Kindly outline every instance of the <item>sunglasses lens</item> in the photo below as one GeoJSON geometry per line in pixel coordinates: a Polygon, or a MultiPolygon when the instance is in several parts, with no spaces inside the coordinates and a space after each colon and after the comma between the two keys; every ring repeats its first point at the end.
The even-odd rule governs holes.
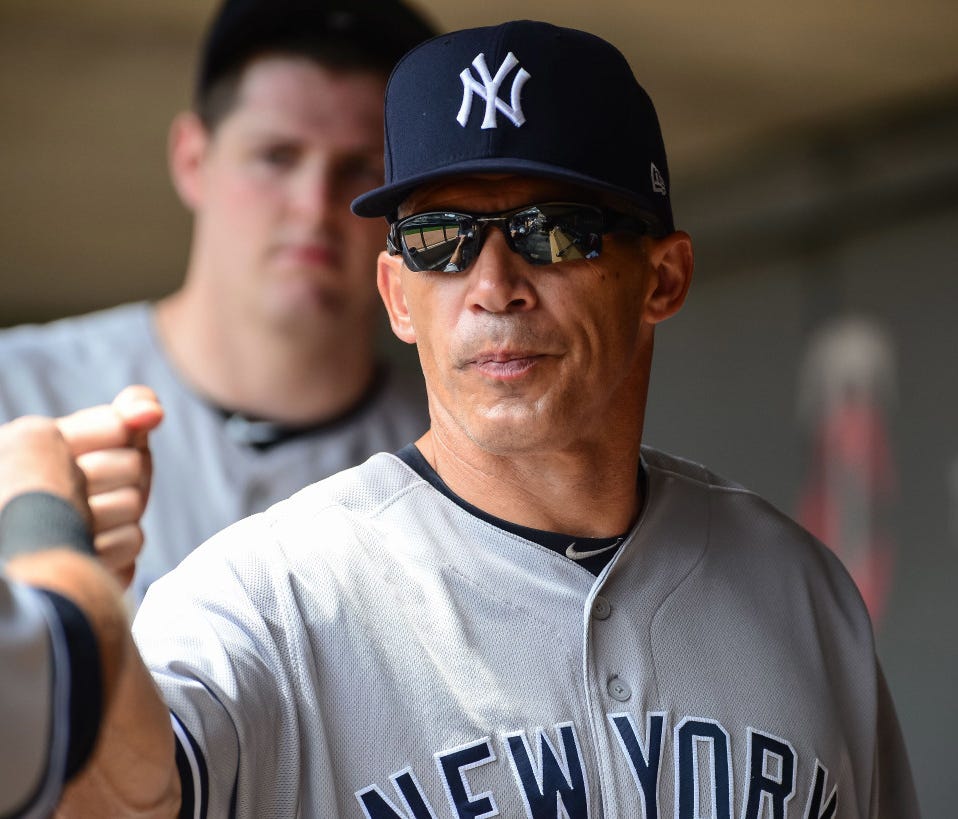
{"type": "Polygon", "coordinates": [[[601,210],[588,206],[556,204],[534,207],[515,214],[509,222],[509,236],[515,249],[528,261],[534,264],[551,264],[563,261],[597,257],[600,251],[603,222],[601,210]]]}
{"type": "Polygon", "coordinates": [[[405,262],[410,269],[427,271],[461,272],[471,261],[474,256],[472,248],[474,232],[470,227],[470,220],[461,215],[448,213],[426,213],[403,220],[398,226],[398,236],[405,262]]]}
{"type": "Polygon", "coordinates": [[[408,217],[395,225],[392,241],[400,246],[406,265],[415,271],[462,272],[474,261],[482,244],[482,235],[494,222],[505,231],[510,247],[530,263],[540,265],[552,264],[562,261],[593,258],[599,255],[602,245],[603,215],[600,209],[587,205],[556,203],[532,206],[500,216],[476,216],[447,212],[431,212],[408,217]]]}

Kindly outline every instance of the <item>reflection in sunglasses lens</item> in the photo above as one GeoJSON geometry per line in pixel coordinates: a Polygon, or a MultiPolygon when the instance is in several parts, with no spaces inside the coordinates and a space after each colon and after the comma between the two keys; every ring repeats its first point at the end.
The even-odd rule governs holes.
{"type": "Polygon", "coordinates": [[[494,226],[503,230],[510,248],[530,263],[542,265],[597,256],[601,248],[603,217],[600,209],[585,205],[546,204],[497,215],[480,216],[441,212],[420,214],[401,221],[396,227],[402,252],[410,268],[421,271],[461,272],[467,268],[479,253],[487,229],[494,226]]]}

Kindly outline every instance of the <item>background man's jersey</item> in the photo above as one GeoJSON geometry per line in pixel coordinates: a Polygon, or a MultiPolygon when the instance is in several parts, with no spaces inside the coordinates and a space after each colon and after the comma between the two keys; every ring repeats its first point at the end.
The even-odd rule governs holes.
{"type": "Polygon", "coordinates": [[[138,602],[151,582],[172,568],[196,546],[230,523],[262,510],[308,484],[356,464],[378,451],[393,451],[420,436],[427,426],[424,391],[420,381],[403,382],[386,372],[366,400],[347,415],[306,433],[267,447],[256,447],[240,440],[249,432],[212,406],[181,381],[164,354],[154,328],[152,308],[143,302],[38,326],[24,326],[0,332],[0,422],[25,414],[62,415],[90,405],[109,402],[128,384],[146,384],[156,392],[165,410],[165,421],[151,437],[154,471],[151,497],[142,522],[146,538],[131,593],[138,602]]]}
{"type": "Polygon", "coordinates": [[[853,584],[833,554],[759,497],[686,462],[644,449],[649,491],[641,518],[599,578],[562,556],[471,515],[396,458],[383,453],[215,536],[149,592],[134,626],[135,637],[172,711],[182,750],[185,795],[196,815],[276,816],[442,819],[456,817],[760,817],[890,817],[917,817],[915,796],[896,718],[876,661],[868,616],[853,584]]]}

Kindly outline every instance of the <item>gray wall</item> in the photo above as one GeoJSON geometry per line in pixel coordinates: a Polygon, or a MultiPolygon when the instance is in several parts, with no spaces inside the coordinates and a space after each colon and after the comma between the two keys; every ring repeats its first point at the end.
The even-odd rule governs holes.
{"type": "Polygon", "coordinates": [[[839,316],[859,315],[883,330],[894,352],[894,383],[881,389],[898,488],[879,511],[895,542],[892,582],[884,615],[877,624],[879,651],[906,735],[925,815],[932,817],[954,815],[952,738],[958,733],[958,638],[958,423],[958,94],[941,96],[908,109],[850,121],[742,154],[721,173],[694,180],[676,195],[677,222],[700,239],[695,280],[685,310],[659,329],[645,442],[696,459],[756,490],[793,515],[812,462],[810,431],[798,413],[800,372],[812,332],[839,316]]]}

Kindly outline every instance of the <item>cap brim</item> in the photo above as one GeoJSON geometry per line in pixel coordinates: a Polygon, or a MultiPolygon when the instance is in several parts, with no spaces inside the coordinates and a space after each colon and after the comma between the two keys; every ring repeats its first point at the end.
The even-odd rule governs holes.
{"type": "MultiPolygon", "coordinates": [[[[355,214],[366,217],[394,217],[403,201],[415,190],[423,185],[449,177],[489,173],[499,173],[529,176],[565,182],[599,192],[608,193],[622,198],[654,213],[658,212],[661,203],[651,201],[632,190],[586,175],[573,172],[561,167],[529,160],[493,157],[464,161],[437,168],[426,173],[404,179],[401,183],[385,185],[368,192],[354,199],[350,207],[355,214]]],[[[665,225],[669,232],[674,230],[673,225],[665,225]]]]}

